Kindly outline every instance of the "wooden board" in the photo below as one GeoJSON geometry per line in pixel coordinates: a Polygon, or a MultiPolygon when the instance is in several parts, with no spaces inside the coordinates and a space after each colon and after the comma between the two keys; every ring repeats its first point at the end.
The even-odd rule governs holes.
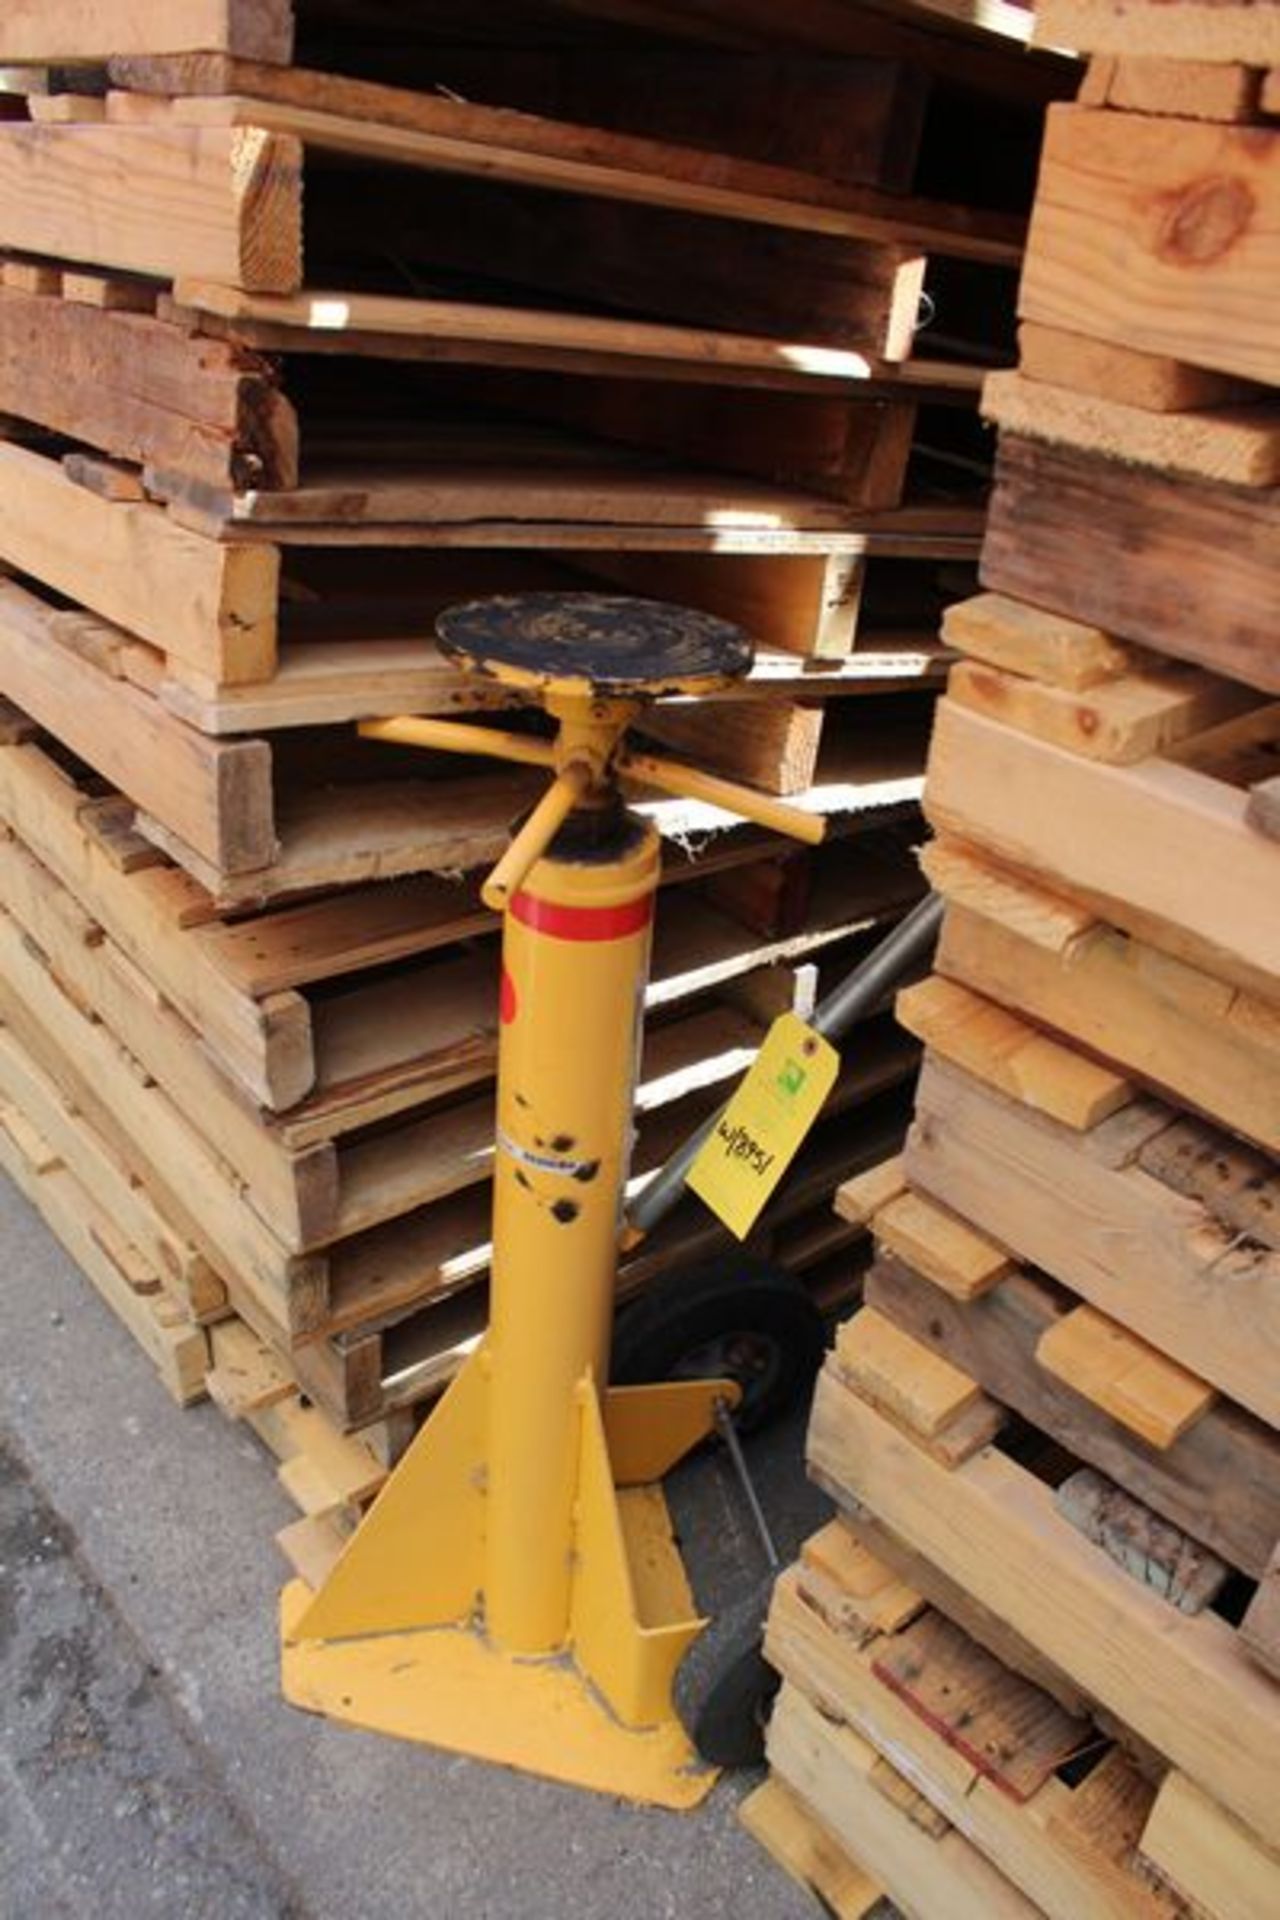
{"type": "Polygon", "coordinates": [[[10,0],[0,24],[0,60],[15,62],[103,62],[115,54],[177,52],[214,47],[262,60],[288,61],[292,51],[292,0],[10,0]]]}
{"type": "Polygon", "coordinates": [[[942,1297],[938,1289],[911,1266],[882,1250],[865,1278],[865,1301],[922,1344],[945,1357],[1074,1456],[1090,1464],[1254,1579],[1261,1575],[1280,1532],[1280,1437],[1256,1418],[1222,1399],[1165,1451],[1151,1450],[1036,1364],[1037,1343],[1071,1310],[1072,1297],[1034,1270],[1014,1268],[1002,1284],[971,1304],[942,1297]]]}
{"type": "Polygon", "coordinates": [[[0,691],[141,805],[155,809],[214,866],[235,873],[269,865],[275,855],[270,750],[264,741],[216,742],[173,719],[145,692],[96,668],[76,647],[62,643],[69,623],[110,644],[114,631],[88,616],[62,613],[10,581],[0,581],[0,691]]]}
{"type": "Polygon", "coordinates": [[[1262,397],[1258,389],[1237,378],[1166,355],[1144,352],[1127,345],[1092,338],[1082,333],[1025,319],[1019,327],[1020,371],[1025,377],[1156,413],[1172,413],[1231,405],[1262,397]]]}
{"type": "MultiPolygon", "coordinates": [[[[245,74],[250,92],[159,104],[160,126],[262,130],[320,151],[419,169],[494,178],[515,184],[570,191],[702,214],[1013,266],[1020,259],[1022,227],[1016,217],[895,195],[632,135],[600,131],[435,94],[416,94],[313,74],[265,72],[245,74]]],[[[253,282],[213,271],[202,276],[252,286],[253,282]]],[[[265,290],[290,291],[292,283],[258,283],[265,290]]],[[[136,98],[127,96],[130,118],[140,110],[136,98]]]]}
{"type": "Polygon", "coordinates": [[[1239,63],[1158,57],[1099,56],[1091,59],[1079,97],[1082,104],[1169,116],[1229,122],[1256,120],[1260,115],[1262,75],[1258,69],[1239,63]]]}
{"type": "Polygon", "coordinates": [[[1280,661],[1273,641],[1280,546],[1280,490],[1227,488],[1196,480],[1169,478],[1102,457],[1005,434],[998,449],[995,489],[981,567],[982,584],[1007,594],[1274,693],[1280,690],[1280,661]],[[1081,542],[1087,542],[1092,564],[1080,565],[1081,542]]]}
{"type": "Polygon", "coordinates": [[[992,1086],[1073,1129],[1086,1131],[1130,1104],[1134,1091],[1123,1075],[1060,1044],[1016,1016],[947,979],[937,976],[900,990],[895,1003],[898,1021],[940,1057],[952,1062],[992,1086]]]}
{"type": "Polygon", "coordinates": [[[1117,765],[1133,765],[1263,704],[1256,693],[1238,684],[1176,663],[1122,674],[1102,685],[1081,692],[1054,686],[977,661],[963,660],[952,667],[947,694],[956,703],[1083,756],[1117,765]]]}
{"type": "Polygon", "coordinates": [[[1275,1844],[1280,1824],[1270,1775],[1280,1716],[1280,1697],[1271,1681],[1251,1667],[1230,1626],[1214,1614],[1186,1616],[1131,1578],[1088,1542],[1055,1510],[1052,1490],[1007,1456],[988,1448],[949,1472],[938,1465],[827,1370],[819,1382],[809,1440],[809,1466],[839,1499],[859,1504],[969,1590],[977,1601],[1032,1641],[1090,1694],[1275,1844]]]}
{"type": "Polygon", "coordinates": [[[1115,680],[1136,664],[1134,652],[1108,633],[1001,594],[982,593],[951,604],[943,614],[942,635],[947,644],[998,669],[1008,670],[1053,687],[1080,693],[1115,680]]]}
{"type": "Polygon", "coordinates": [[[1205,1415],[1216,1399],[1214,1389],[1096,1309],[1082,1305],[1072,1309],[1043,1333],[1036,1347],[1036,1362],[1156,1449],[1168,1449],[1205,1415]]]}
{"type": "Polygon", "coordinates": [[[11,122],[0,126],[0,244],[168,277],[189,273],[268,291],[288,292],[301,285],[301,146],[296,140],[244,125],[226,128],[25,125],[11,122]]]}
{"type": "Polygon", "coordinates": [[[989,374],[983,389],[982,412],[1005,433],[1216,483],[1255,487],[1274,487],[1280,479],[1280,409],[1262,404],[1196,412],[1162,413],[1033,380],[1013,370],[989,374]]]}
{"type": "Polygon", "coordinates": [[[1096,764],[942,701],[937,708],[926,784],[925,809],[935,828],[988,847],[1002,860],[1031,871],[1101,910],[1113,923],[1218,976],[1272,1000],[1280,997],[1280,926],[1270,908],[1280,867],[1276,844],[1247,826],[1247,795],[1195,769],[1159,760],[1124,769],[1096,764]],[[1169,846],[1179,845],[1182,857],[1174,863],[1167,858],[1169,846]]]}
{"type": "Polygon", "coordinates": [[[1155,1868],[1163,1881],[1213,1920],[1254,1920],[1280,1906],[1280,1859],[1185,1773],[1174,1770],[1163,1781],[1141,1839],[1141,1856],[1155,1868]]]}
{"type": "MultiPolygon", "coordinates": [[[[1148,1920],[1171,1911],[1172,1902],[1143,1885],[1131,1869],[1132,1848],[1153,1795],[1114,1748],[1079,1785],[1050,1777],[1022,1804],[984,1771],[969,1753],[947,1743],[876,1675],[875,1660],[890,1658],[905,1636],[884,1634],[862,1649],[840,1632],[824,1608],[811,1605],[803,1580],[789,1570],[778,1583],[767,1629],[766,1650],[783,1672],[790,1689],[830,1722],[843,1725],[912,1782],[921,1799],[912,1809],[921,1828],[934,1815],[933,1833],[953,1840],[961,1836],[1027,1897],[1037,1913],[1068,1920],[1082,1913],[1148,1920]]],[[[923,1617],[955,1641],[960,1659],[987,1680],[989,1707],[1013,1748],[1017,1712],[1053,1725],[1066,1719],[1055,1703],[983,1651],[932,1610],[923,1617]]],[[[887,1890],[909,1913],[951,1913],[949,1902],[919,1904],[922,1889],[906,1879],[887,1881],[887,1890]]],[[[842,1786],[838,1774],[829,1784],[833,1800],[842,1786]]],[[[905,1807],[911,1805],[894,1786],[894,1798],[905,1807]]]]}
{"type": "MultiPolygon", "coordinates": [[[[1268,293],[1280,268],[1280,132],[1118,113],[1082,107],[1051,107],[1019,298],[1020,317],[1068,329],[1082,328],[1102,339],[1273,384],[1280,383],[1280,327],[1268,293]]],[[[1185,9],[1163,5],[1157,10],[1165,21],[1185,9]]],[[[1272,10],[1253,7],[1243,10],[1255,18],[1272,10]]]]}
{"type": "Polygon", "coordinates": [[[290,486],[297,481],[297,421],[262,357],[228,343],[201,338],[147,315],[86,307],[66,298],[30,295],[7,289],[0,292],[0,408],[138,465],[174,468],[215,487],[290,486]]]}
{"type": "Polygon", "coordinates": [[[1038,0],[1033,38],[1037,44],[1084,51],[1220,62],[1238,61],[1257,67],[1280,62],[1280,26],[1268,5],[1256,5],[1253,0],[1179,0],[1172,6],[1165,0],[1038,0]]]}
{"type": "Polygon", "coordinates": [[[218,681],[245,682],[269,678],[275,660],[278,557],[270,546],[227,548],[177,527],[158,506],[105,501],[73,484],[56,461],[15,444],[0,444],[0,555],[13,566],[218,681]]]}
{"type": "Polygon", "coordinates": [[[264,295],[221,283],[179,278],[173,293],[177,311],[200,315],[201,322],[222,321],[235,338],[271,351],[355,353],[594,372],[625,372],[631,377],[694,378],[711,383],[770,385],[799,391],[847,386],[851,394],[976,396],[983,382],[980,368],[958,361],[879,361],[865,354],[818,343],[785,343],[729,330],[671,326],[640,319],[318,288],[291,295],[264,295]]]}
{"type": "Polygon", "coordinates": [[[738,1817],[743,1826],[799,1886],[814,1894],[826,1910],[841,1920],[862,1920],[881,1898],[881,1889],[810,1812],[804,1803],[776,1773],[752,1790],[739,1806],[738,1817]]]}
{"type": "Polygon", "coordinates": [[[1259,782],[1251,788],[1247,816],[1250,825],[1274,840],[1280,840],[1280,775],[1259,782]]]}
{"type": "Polygon", "coordinates": [[[1280,1544],[1277,1544],[1263,1573],[1259,1585],[1250,1602],[1239,1628],[1241,1639],[1253,1659],[1275,1679],[1280,1680],[1280,1544]]]}
{"type": "Polygon", "coordinates": [[[910,1180],[1230,1397],[1271,1423],[1280,1425],[1280,1371],[1268,1354],[1280,1339],[1280,1260],[1273,1251],[1236,1234],[1202,1202],[1178,1193],[1137,1163],[1140,1148],[1175,1118],[1167,1109],[1135,1107],[1081,1136],[940,1062],[927,1057],[919,1088],[917,1113],[904,1160],[910,1180]]]}
{"type": "Polygon", "coordinates": [[[1038,1909],[1012,1886],[958,1830],[945,1824],[932,1830],[911,1812],[917,1795],[855,1731],[822,1715],[797,1688],[786,1688],[774,1710],[767,1741],[772,1767],[902,1910],[917,1914],[946,1913],[949,1920],[1035,1920],[1038,1909]]]}
{"type": "Polygon", "coordinates": [[[941,973],[1103,1056],[1143,1082],[1276,1152],[1280,1152],[1280,1017],[1275,1008],[1082,912],[1055,943],[1045,933],[1058,901],[1028,877],[998,868],[947,840],[926,849],[926,872],[950,902],[935,962],[941,973]]]}

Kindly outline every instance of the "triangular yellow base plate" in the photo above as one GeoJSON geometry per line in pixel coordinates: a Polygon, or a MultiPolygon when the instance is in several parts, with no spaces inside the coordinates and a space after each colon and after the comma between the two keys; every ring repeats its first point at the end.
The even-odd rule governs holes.
{"type": "Polygon", "coordinates": [[[516,1659],[494,1651],[476,1630],[448,1626],[337,1641],[293,1641],[292,1636],[313,1596],[303,1582],[295,1581],[281,1595],[283,1693],[293,1705],[371,1730],[421,1742],[639,1802],[685,1810],[701,1802],[718,1776],[698,1758],[676,1719],[641,1732],[622,1726],[568,1656],[545,1660],[516,1659]]]}

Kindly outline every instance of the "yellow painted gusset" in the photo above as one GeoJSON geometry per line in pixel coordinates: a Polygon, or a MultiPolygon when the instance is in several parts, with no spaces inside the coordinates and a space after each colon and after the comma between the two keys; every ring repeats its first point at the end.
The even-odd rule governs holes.
{"type": "Polygon", "coordinates": [[[714,1429],[716,1403],[722,1401],[731,1409],[738,1405],[742,1391],[736,1382],[715,1379],[667,1382],[641,1386],[611,1387],[605,1392],[603,1410],[605,1431],[615,1486],[630,1487],[657,1481],[714,1429]]]}
{"type": "Polygon", "coordinates": [[[616,1493],[598,1397],[589,1376],[579,1387],[582,1428],[574,1538],[575,1560],[570,1629],[574,1658],[625,1726],[653,1727],[673,1718],[672,1687],[679,1661],[707,1622],[697,1614],[683,1567],[671,1534],[660,1489],[643,1489],[647,1501],[616,1493]],[[627,1502],[644,1580],[636,1579],[621,1502],[627,1502]],[[655,1525],[654,1493],[660,1503],[660,1521],[655,1525]]]}
{"type": "Polygon", "coordinates": [[[299,1627],[311,1596],[301,1581],[294,1581],[282,1595],[283,1682],[286,1698],[295,1706],[371,1730],[522,1769],[575,1786],[677,1810],[695,1807],[713,1786],[717,1772],[700,1761],[676,1719],[643,1731],[621,1726],[569,1659],[517,1660],[496,1654],[477,1630],[447,1628],[335,1642],[302,1640],[299,1627]]]}
{"type": "Polygon", "coordinates": [[[321,1588],[297,1622],[304,1638],[331,1640],[467,1621],[475,1612],[483,1579],[485,1501],[483,1492],[488,1412],[488,1355],[483,1346],[472,1355],[410,1447],[321,1588]]]}

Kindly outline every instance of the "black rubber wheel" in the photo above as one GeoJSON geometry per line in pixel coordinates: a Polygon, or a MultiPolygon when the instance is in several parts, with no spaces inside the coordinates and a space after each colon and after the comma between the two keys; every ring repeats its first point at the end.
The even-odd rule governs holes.
{"type": "Polygon", "coordinates": [[[821,1313],[801,1283],[782,1269],[736,1251],[692,1271],[675,1272],[649,1288],[620,1312],[614,1332],[612,1379],[617,1384],[642,1384],[677,1379],[730,1377],[742,1387],[743,1398],[734,1418],[740,1433],[754,1432],[789,1410],[808,1392],[825,1351],[826,1333],[821,1313]]]}
{"type": "Polygon", "coordinates": [[[761,1641],[774,1579],[772,1571],[749,1592],[717,1616],[695,1642],[677,1670],[673,1697],[682,1722],[698,1753],[711,1764],[728,1768],[754,1766],[763,1762],[767,1719],[781,1680],[764,1658],[761,1641]]]}

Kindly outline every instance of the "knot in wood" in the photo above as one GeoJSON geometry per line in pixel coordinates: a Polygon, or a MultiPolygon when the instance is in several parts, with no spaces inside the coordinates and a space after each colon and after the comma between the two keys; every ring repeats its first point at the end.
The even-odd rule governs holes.
{"type": "Polygon", "coordinates": [[[1173,265],[1197,267],[1211,264],[1224,256],[1249,228],[1256,210],[1256,197],[1252,189],[1238,177],[1206,177],[1165,197],[1156,250],[1161,258],[1173,265]]]}

